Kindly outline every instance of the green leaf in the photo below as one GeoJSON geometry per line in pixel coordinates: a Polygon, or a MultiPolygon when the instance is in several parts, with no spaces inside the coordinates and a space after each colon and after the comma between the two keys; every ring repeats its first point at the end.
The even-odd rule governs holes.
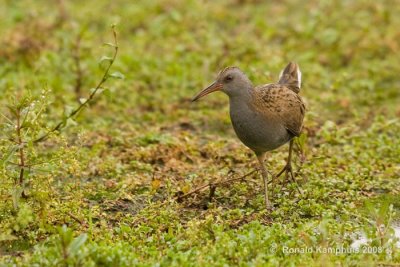
{"type": "Polygon", "coordinates": [[[114,59],[108,56],[102,56],[99,61],[100,64],[105,61],[111,61],[114,59]]]}
{"type": "Polygon", "coordinates": [[[117,47],[115,44],[108,42],[107,42],[102,45],[113,47],[115,47],[113,48],[117,47]]]}
{"type": "Polygon", "coordinates": [[[58,228],[58,232],[60,237],[60,240],[62,245],[66,245],[70,244],[73,237],[73,233],[71,229],[69,229],[66,225],[62,225],[64,226],[58,228]]]}
{"type": "Polygon", "coordinates": [[[68,119],[67,120],[65,126],[66,127],[75,126],[79,124],[74,120],[75,119],[70,118],[68,119]]]}
{"type": "Polygon", "coordinates": [[[7,163],[12,156],[17,150],[19,147],[20,146],[16,145],[12,147],[3,158],[2,160],[1,158],[1,162],[4,166],[7,163]]]}
{"type": "MultiPolygon", "coordinates": [[[[105,88],[99,88],[98,90],[97,88],[96,94],[97,95],[102,93],[106,90],[108,89],[105,88]]],[[[91,95],[96,89],[96,88],[91,88],[90,91],[91,95]]]]}
{"type": "Polygon", "coordinates": [[[76,254],[82,245],[86,242],[87,238],[87,234],[81,234],[81,235],[75,238],[71,243],[69,247],[69,252],[72,254],[76,254]]]}
{"type": "Polygon", "coordinates": [[[15,107],[10,105],[6,105],[10,112],[11,113],[16,117],[17,115],[17,111],[15,107]]]}
{"type": "Polygon", "coordinates": [[[114,73],[108,75],[111,77],[118,79],[124,79],[125,77],[122,73],[118,72],[114,72],[114,73]]]}
{"type": "Polygon", "coordinates": [[[74,107],[73,107],[69,105],[65,105],[64,108],[64,113],[65,117],[67,117],[74,111],[74,107]]]}
{"type": "Polygon", "coordinates": [[[0,111],[0,115],[4,118],[12,125],[14,124],[13,121],[2,113],[0,111]]]}

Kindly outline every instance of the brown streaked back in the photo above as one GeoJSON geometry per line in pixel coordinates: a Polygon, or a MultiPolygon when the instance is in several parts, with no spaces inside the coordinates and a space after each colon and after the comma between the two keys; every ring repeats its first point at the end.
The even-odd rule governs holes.
{"type": "Polygon", "coordinates": [[[289,89],[286,85],[276,84],[266,84],[268,85],[258,86],[254,89],[254,96],[251,105],[257,112],[269,120],[274,119],[281,121],[285,128],[294,136],[299,136],[302,129],[303,121],[305,113],[305,106],[300,96],[292,90],[289,89]]]}

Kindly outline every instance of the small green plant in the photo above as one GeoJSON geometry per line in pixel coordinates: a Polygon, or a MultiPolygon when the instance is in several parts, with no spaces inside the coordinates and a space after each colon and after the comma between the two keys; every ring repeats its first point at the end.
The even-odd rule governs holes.
{"type": "Polygon", "coordinates": [[[29,92],[25,95],[21,97],[15,96],[10,96],[9,105],[7,105],[8,112],[5,114],[1,113],[3,120],[2,126],[3,130],[2,147],[8,147],[2,152],[2,156],[0,161],[3,172],[8,181],[13,181],[11,192],[13,206],[14,210],[18,210],[18,205],[20,197],[27,198],[27,189],[29,185],[34,179],[29,179],[37,172],[42,172],[45,168],[42,166],[49,166],[56,162],[60,158],[53,156],[49,156],[41,151],[37,144],[46,140],[56,132],[60,131],[76,117],[83,108],[93,101],[95,97],[105,90],[104,85],[109,78],[124,78],[120,72],[110,73],[111,68],[115,61],[118,53],[118,43],[116,30],[114,24],[112,27],[113,39],[113,43],[106,43],[106,45],[112,47],[114,52],[111,57],[103,56],[100,61],[100,66],[105,68],[103,74],[98,84],[90,91],[88,98],[81,98],[78,106],[70,111],[53,127],[49,127],[47,122],[45,122],[46,110],[49,104],[49,90],[44,90],[40,96],[34,96],[29,92]]]}
{"type": "Polygon", "coordinates": [[[393,207],[393,204],[386,200],[384,200],[377,203],[374,201],[367,201],[366,206],[367,214],[369,218],[368,220],[370,224],[363,228],[369,241],[368,245],[372,248],[379,248],[381,253],[389,254],[387,256],[391,256],[392,252],[397,250],[396,247],[396,243],[398,240],[395,235],[393,227],[393,220],[396,216],[396,212],[393,207]]]}
{"type": "Polygon", "coordinates": [[[60,254],[60,258],[59,263],[64,266],[81,266],[82,264],[81,262],[84,257],[79,251],[87,240],[87,234],[82,234],[74,238],[74,234],[72,230],[64,225],[58,229],[58,235],[59,237],[57,243],[58,253],[60,254]]]}
{"type": "Polygon", "coordinates": [[[42,121],[42,117],[48,103],[48,91],[43,91],[41,95],[37,97],[32,96],[29,91],[26,95],[18,99],[14,96],[10,96],[7,115],[2,114],[2,117],[5,119],[2,125],[3,131],[3,147],[7,147],[7,150],[3,152],[3,156],[1,162],[4,174],[9,181],[13,181],[12,190],[12,199],[14,210],[17,210],[20,196],[27,198],[26,189],[28,187],[30,175],[35,173],[37,167],[45,165],[51,162],[44,158],[39,156],[34,141],[36,135],[40,134],[44,126],[42,121]]]}

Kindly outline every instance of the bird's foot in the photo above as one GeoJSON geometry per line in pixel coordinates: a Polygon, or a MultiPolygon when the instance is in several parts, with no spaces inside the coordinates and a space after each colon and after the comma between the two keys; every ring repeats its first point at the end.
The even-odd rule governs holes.
{"type": "Polygon", "coordinates": [[[271,203],[269,202],[265,204],[265,207],[267,211],[273,211],[273,207],[271,203]]]}
{"type": "Polygon", "coordinates": [[[286,177],[287,178],[288,178],[290,174],[293,178],[294,176],[292,168],[291,163],[287,163],[284,167],[279,173],[275,175],[275,178],[279,178],[285,171],[286,177]]]}
{"type": "Polygon", "coordinates": [[[292,167],[290,162],[288,162],[284,167],[278,174],[274,176],[273,180],[277,179],[278,178],[285,172],[285,176],[286,178],[284,182],[285,183],[289,182],[289,179],[296,184],[298,192],[301,194],[302,194],[300,187],[295,178],[292,167]]]}

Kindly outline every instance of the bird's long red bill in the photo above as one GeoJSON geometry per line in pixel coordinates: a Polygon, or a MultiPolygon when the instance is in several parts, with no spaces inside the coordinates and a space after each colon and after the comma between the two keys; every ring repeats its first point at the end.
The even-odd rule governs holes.
{"type": "Polygon", "coordinates": [[[208,87],[204,89],[195,96],[192,100],[192,102],[197,100],[206,95],[211,93],[222,89],[222,84],[215,82],[209,86],[208,87]]]}

